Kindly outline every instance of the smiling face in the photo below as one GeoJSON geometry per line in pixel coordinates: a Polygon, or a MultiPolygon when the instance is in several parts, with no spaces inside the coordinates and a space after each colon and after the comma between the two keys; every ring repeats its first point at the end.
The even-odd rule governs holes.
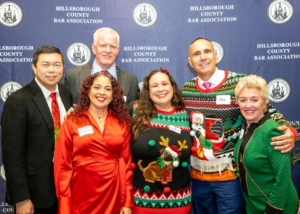
{"type": "Polygon", "coordinates": [[[119,48],[117,36],[111,32],[107,32],[104,34],[100,34],[97,38],[97,39],[92,45],[92,50],[95,56],[96,63],[104,70],[108,70],[115,62],[117,56],[119,52],[119,48]]]}
{"type": "Polygon", "coordinates": [[[173,95],[173,88],[169,78],[167,74],[160,72],[158,72],[151,76],[149,80],[149,94],[152,101],[153,102],[156,109],[161,110],[168,111],[173,109],[171,102],[173,95]]]}
{"type": "Polygon", "coordinates": [[[106,110],[111,102],[113,98],[112,84],[109,78],[105,76],[99,76],[94,79],[94,80],[89,92],[90,105],[89,107],[93,112],[97,112],[97,110],[106,110]]]}
{"type": "Polygon", "coordinates": [[[56,53],[41,53],[43,54],[39,54],[38,59],[36,65],[32,64],[32,68],[34,72],[36,78],[38,82],[50,91],[54,91],[57,83],[58,83],[61,78],[63,74],[64,65],[62,60],[62,56],[60,54],[56,53]]]}
{"type": "Polygon", "coordinates": [[[189,56],[188,61],[191,67],[195,70],[197,74],[203,81],[207,81],[214,73],[216,70],[217,55],[211,42],[208,41],[204,39],[199,39],[190,45],[189,52],[189,56]]]}
{"type": "Polygon", "coordinates": [[[266,103],[263,98],[262,98],[260,89],[256,88],[244,88],[239,93],[237,102],[240,108],[240,110],[243,116],[246,119],[248,127],[251,123],[257,123],[264,116],[265,106],[266,108],[266,103]]]}

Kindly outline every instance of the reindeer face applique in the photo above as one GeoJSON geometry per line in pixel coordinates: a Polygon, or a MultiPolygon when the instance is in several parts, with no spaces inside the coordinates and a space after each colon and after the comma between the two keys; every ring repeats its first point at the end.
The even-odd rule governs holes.
{"type": "Polygon", "coordinates": [[[169,145],[169,138],[164,138],[162,135],[160,145],[164,146],[164,148],[160,149],[160,156],[158,157],[156,161],[150,162],[144,169],[142,165],[142,160],[139,160],[138,163],[139,168],[143,173],[143,175],[145,179],[145,181],[153,183],[156,181],[160,182],[163,184],[167,184],[167,183],[172,181],[172,174],[174,167],[178,167],[179,165],[181,153],[180,151],[183,149],[188,149],[185,139],[182,144],[179,140],[178,142],[179,148],[177,146],[173,145],[169,145]]]}
{"type": "Polygon", "coordinates": [[[160,152],[161,156],[160,156],[163,160],[167,162],[168,161],[172,161],[173,159],[174,158],[168,148],[168,151],[166,148],[162,148],[161,150],[160,148],[160,152]]]}

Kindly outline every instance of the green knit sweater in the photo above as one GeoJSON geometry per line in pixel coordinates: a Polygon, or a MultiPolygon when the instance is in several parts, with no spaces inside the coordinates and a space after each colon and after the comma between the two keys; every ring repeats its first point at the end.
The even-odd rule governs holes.
{"type": "Polygon", "coordinates": [[[285,153],[283,154],[271,145],[270,146],[271,138],[283,134],[276,128],[280,125],[271,119],[269,114],[267,114],[257,123],[252,124],[247,130],[246,134],[244,134],[244,125],[238,142],[234,152],[234,157],[237,161],[239,173],[247,209],[254,213],[265,213],[269,214],[290,213],[288,214],[296,213],[298,202],[298,198],[296,190],[292,182],[291,178],[290,153],[285,153]]]}

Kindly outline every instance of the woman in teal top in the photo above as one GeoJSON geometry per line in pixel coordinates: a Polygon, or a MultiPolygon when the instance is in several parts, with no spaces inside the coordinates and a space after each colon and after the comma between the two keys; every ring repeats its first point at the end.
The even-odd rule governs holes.
{"type": "Polygon", "coordinates": [[[239,106],[244,119],[243,128],[237,145],[235,148],[234,155],[238,168],[240,181],[242,186],[243,193],[246,203],[246,210],[248,214],[258,214],[262,213],[271,214],[296,214],[298,206],[298,198],[296,190],[291,180],[290,153],[283,154],[270,145],[271,138],[283,134],[276,128],[280,125],[271,119],[270,115],[267,111],[267,104],[269,100],[267,83],[264,79],[255,75],[250,75],[241,79],[235,90],[236,102],[239,106]]]}

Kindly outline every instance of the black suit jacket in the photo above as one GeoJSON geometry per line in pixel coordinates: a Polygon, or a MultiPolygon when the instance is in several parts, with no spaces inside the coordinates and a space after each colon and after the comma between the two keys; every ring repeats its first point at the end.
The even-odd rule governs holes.
{"type": "MultiPolygon", "coordinates": [[[[6,202],[12,205],[30,198],[36,208],[45,208],[51,206],[54,202],[56,197],[55,192],[53,168],[54,138],[54,131],[52,115],[42,91],[34,79],[29,84],[20,89],[8,97],[4,105],[1,121],[2,131],[2,154],[7,183],[6,202]]],[[[71,100],[72,96],[67,88],[61,84],[58,84],[59,89],[59,93],[66,110],[70,108],[72,104],[71,100]]]]}
{"type": "MultiPolygon", "coordinates": [[[[92,64],[88,63],[88,64],[81,66],[72,68],[68,70],[66,75],[65,78],[64,84],[68,87],[72,94],[73,98],[73,103],[78,103],[80,95],[82,84],[85,78],[86,78],[91,74],[92,64]]],[[[136,75],[133,74],[122,69],[118,67],[117,68],[118,72],[117,73],[117,79],[121,86],[122,87],[124,96],[126,96],[126,104],[128,105],[133,101],[138,99],[139,97],[139,92],[138,81],[136,75]]]]}

